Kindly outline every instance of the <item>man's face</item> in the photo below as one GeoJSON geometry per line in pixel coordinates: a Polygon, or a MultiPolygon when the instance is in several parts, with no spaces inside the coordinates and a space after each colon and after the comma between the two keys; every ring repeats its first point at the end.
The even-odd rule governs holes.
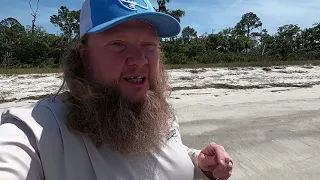
{"type": "Polygon", "coordinates": [[[81,133],[87,136],[99,147],[105,145],[109,148],[124,155],[131,155],[144,153],[150,151],[157,150],[165,145],[171,130],[171,121],[173,117],[172,108],[166,100],[168,87],[167,80],[162,62],[159,58],[159,40],[152,26],[146,23],[138,21],[132,21],[124,23],[102,33],[90,35],[88,37],[88,42],[80,43],[77,50],[72,52],[66,64],[65,73],[68,86],[71,93],[74,98],[70,98],[70,109],[68,117],[68,126],[81,133]],[[80,63],[85,66],[83,68],[80,63]]]}
{"type": "Polygon", "coordinates": [[[151,82],[159,75],[159,39],[154,29],[151,25],[141,21],[130,21],[98,34],[93,34],[89,36],[88,43],[88,62],[84,63],[90,65],[91,70],[94,80],[106,85],[115,83],[119,88],[122,94],[134,102],[143,100],[145,97],[147,92],[150,88],[151,82]]]}

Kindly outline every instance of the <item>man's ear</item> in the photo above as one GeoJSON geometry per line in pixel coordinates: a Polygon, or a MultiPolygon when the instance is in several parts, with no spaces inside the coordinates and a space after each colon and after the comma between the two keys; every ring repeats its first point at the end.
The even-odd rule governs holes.
{"type": "Polygon", "coordinates": [[[84,67],[86,67],[87,63],[88,65],[87,54],[88,56],[87,51],[88,53],[87,47],[88,49],[87,45],[86,45],[82,42],[81,41],[77,43],[76,46],[77,49],[81,60],[84,67]]]}
{"type": "Polygon", "coordinates": [[[85,57],[85,48],[86,48],[84,44],[83,45],[83,41],[82,43],[81,41],[77,43],[76,46],[77,49],[81,59],[84,59],[85,57]]]}

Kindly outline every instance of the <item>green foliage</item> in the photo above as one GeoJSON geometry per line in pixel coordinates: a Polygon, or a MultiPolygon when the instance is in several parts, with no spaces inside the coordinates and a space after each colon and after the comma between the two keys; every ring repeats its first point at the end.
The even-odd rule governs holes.
{"type": "MultiPolygon", "coordinates": [[[[302,29],[297,25],[293,24],[289,24],[281,26],[274,35],[269,34],[267,30],[263,28],[263,24],[258,16],[252,12],[243,15],[237,24],[233,27],[226,28],[217,33],[198,35],[197,31],[193,28],[189,26],[183,28],[180,36],[164,39],[161,40],[161,47],[164,53],[167,64],[175,64],[178,66],[188,66],[198,64],[265,64],[272,64],[281,61],[285,63],[292,63],[320,59],[320,23],[316,23],[310,28],[302,29]]],[[[65,6],[61,6],[57,13],[50,17],[50,22],[61,29],[61,35],[49,34],[39,26],[35,26],[34,30],[28,26],[24,27],[15,19],[11,17],[4,19],[0,21],[0,68],[21,68],[50,67],[58,67],[61,59],[67,51],[69,46],[79,37],[79,30],[80,10],[70,10],[65,6]]],[[[157,11],[173,15],[179,22],[186,12],[180,9],[171,10],[166,7],[170,0],[157,0],[158,7],[153,8],[157,11]]]]}
{"type": "Polygon", "coordinates": [[[158,12],[160,12],[168,14],[172,16],[178,20],[180,22],[182,17],[185,15],[185,11],[180,9],[175,10],[171,10],[167,9],[167,3],[171,2],[169,1],[171,0],[157,0],[158,8],[153,7],[155,8],[154,9],[158,12]]]}
{"type": "Polygon", "coordinates": [[[65,6],[61,6],[59,10],[58,11],[58,15],[52,15],[50,18],[50,22],[56,26],[58,26],[63,33],[65,35],[70,38],[73,37],[78,37],[80,32],[79,26],[80,20],[80,10],[76,11],[75,10],[71,11],[65,6]]]}
{"type": "Polygon", "coordinates": [[[181,33],[182,33],[182,38],[184,42],[189,42],[192,38],[196,38],[197,36],[197,32],[194,30],[196,29],[194,29],[189,26],[188,26],[184,28],[181,33]]]}
{"type": "Polygon", "coordinates": [[[13,18],[7,18],[0,22],[0,67],[30,67],[53,66],[58,63],[68,47],[69,39],[64,36],[58,36],[49,34],[44,30],[40,27],[35,27],[33,34],[31,27],[24,27],[13,18]]]}

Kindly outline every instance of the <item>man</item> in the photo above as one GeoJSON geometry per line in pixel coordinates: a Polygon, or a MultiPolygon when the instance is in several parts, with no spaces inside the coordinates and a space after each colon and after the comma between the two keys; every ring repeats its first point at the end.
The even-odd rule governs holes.
{"type": "Polygon", "coordinates": [[[167,180],[183,180],[200,179],[204,174],[207,179],[227,180],[231,175],[233,166],[231,158],[222,146],[212,143],[201,150],[190,149],[182,143],[177,119],[167,101],[170,90],[167,81],[159,48],[159,38],[177,35],[180,31],[180,25],[173,17],[154,11],[150,2],[146,0],[85,0],[81,11],[80,32],[81,39],[71,51],[66,59],[63,70],[64,78],[68,91],[49,99],[45,99],[28,108],[13,108],[3,113],[0,125],[0,180],[94,180],[140,180],[144,179],[167,180]]]}

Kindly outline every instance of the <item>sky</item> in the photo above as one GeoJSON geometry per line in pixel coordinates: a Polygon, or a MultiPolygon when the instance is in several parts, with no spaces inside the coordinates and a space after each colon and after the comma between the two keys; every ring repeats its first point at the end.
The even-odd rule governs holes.
{"type": "MultiPolygon", "coordinates": [[[[170,0],[170,2],[167,6],[168,9],[177,9],[179,8],[185,10],[185,15],[182,19],[181,24],[182,28],[189,26],[195,29],[199,35],[206,33],[217,33],[225,28],[234,27],[240,20],[242,15],[248,12],[254,12],[261,20],[263,24],[263,28],[266,28],[270,34],[275,33],[280,26],[287,24],[298,24],[302,29],[311,27],[315,23],[320,22],[320,0],[170,0]]],[[[55,34],[59,32],[59,28],[50,23],[50,16],[57,13],[59,8],[63,5],[68,7],[71,10],[77,10],[81,8],[83,0],[40,0],[39,15],[37,19],[36,24],[45,28],[47,32],[55,34]]],[[[1,0],[0,13],[0,20],[10,17],[15,17],[23,26],[31,25],[32,18],[28,0],[1,0]]],[[[156,0],[151,0],[151,3],[156,7],[156,0]]],[[[32,4],[36,7],[36,0],[32,0],[32,4]]]]}

